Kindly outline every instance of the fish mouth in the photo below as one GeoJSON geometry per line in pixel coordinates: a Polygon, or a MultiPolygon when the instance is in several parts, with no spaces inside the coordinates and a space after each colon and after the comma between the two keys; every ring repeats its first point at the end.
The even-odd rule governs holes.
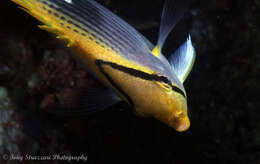
{"type": "Polygon", "coordinates": [[[177,124],[173,127],[177,130],[175,131],[182,132],[183,132],[189,129],[190,125],[190,121],[188,117],[187,116],[183,118],[180,118],[177,122],[177,124]]]}

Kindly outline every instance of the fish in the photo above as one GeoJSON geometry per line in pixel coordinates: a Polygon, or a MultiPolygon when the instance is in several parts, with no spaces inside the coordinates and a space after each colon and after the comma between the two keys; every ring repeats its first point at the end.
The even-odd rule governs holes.
{"type": "Polygon", "coordinates": [[[165,0],[161,18],[158,40],[155,45],[133,27],[111,11],[94,0],[10,0],[20,6],[20,8],[44,24],[38,27],[56,35],[58,39],[62,40],[68,47],[74,51],[73,56],[81,63],[100,81],[106,86],[106,89],[93,89],[90,95],[86,101],[91,101],[90,105],[86,111],[96,111],[123,100],[140,116],[154,118],[164,123],[179,132],[187,130],[190,126],[190,121],[187,108],[187,96],[183,84],[190,72],[194,64],[196,53],[189,34],[186,41],[167,59],[163,54],[162,49],[167,37],[186,11],[188,0],[165,0]]]}

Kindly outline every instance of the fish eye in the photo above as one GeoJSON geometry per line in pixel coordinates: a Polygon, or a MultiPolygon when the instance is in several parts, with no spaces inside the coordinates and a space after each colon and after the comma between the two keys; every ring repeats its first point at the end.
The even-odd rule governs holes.
{"type": "Polygon", "coordinates": [[[158,84],[168,92],[171,92],[172,91],[172,87],[167,83],[163,82],[158,82],[158,84]]]}

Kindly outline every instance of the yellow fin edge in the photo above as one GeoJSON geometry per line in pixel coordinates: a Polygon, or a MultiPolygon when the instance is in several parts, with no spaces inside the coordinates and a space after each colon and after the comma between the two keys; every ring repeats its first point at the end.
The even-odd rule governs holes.
{"type": "Polygon", "coordinates": [[[157,57],[159,57],[161,53],[161,51],[159,47],[157,46],[155,46],[152,51],[152,54],[157,57]]]}

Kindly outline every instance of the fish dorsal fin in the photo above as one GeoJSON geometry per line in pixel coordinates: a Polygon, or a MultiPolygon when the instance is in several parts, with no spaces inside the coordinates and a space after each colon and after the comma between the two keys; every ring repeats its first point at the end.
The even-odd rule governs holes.
{"type": "Polygon", "coordinates": [[[183,83],[189,74],[194,64],[195,58],[195,50],[192,44],[190,34],[186,42],[183,43],[170,57],[170,63],[174,71],[178,77],[181,82],[183,83]]]}
{"type": "Polygon", "coordinates": [[[188,6],[188,1],[190,0],[165,0],[161,18],[161,23],[159,33],[158,42],[157,40],[157,45],[153,50],[155,56],[159,56],[162,48],[167,37],[171,31],[175,26],[184,14],[188,6]]]}

